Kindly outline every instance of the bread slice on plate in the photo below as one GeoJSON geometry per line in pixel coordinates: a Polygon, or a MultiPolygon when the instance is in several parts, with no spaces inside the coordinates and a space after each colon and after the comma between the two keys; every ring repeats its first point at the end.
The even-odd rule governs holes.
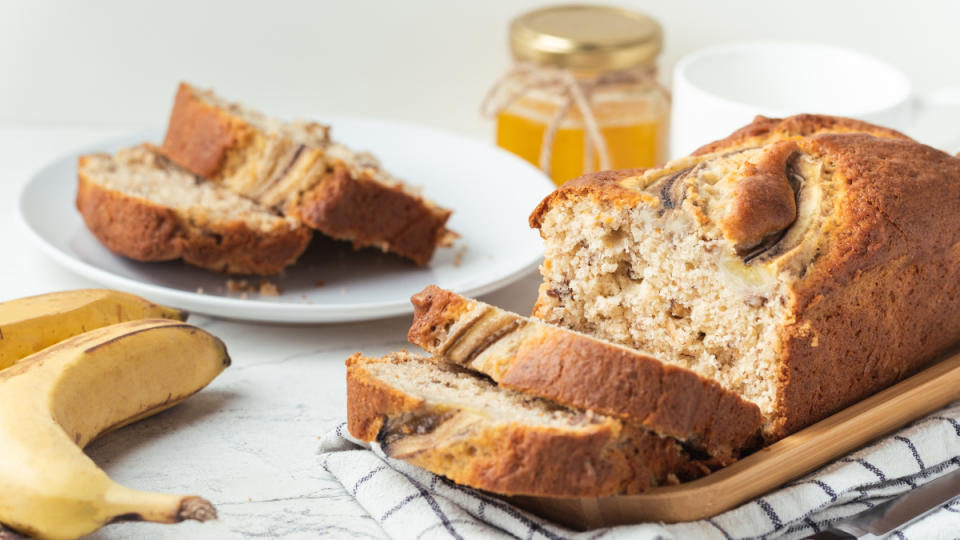
{"type": "Polygon", "coordinates": [[[764,118],[690,156],[647,171],[604,172],[572,181],[546,198],[529,218],[546,243],[543,276],[534,316],[547,322],[651,353],[657,358],[709,378],[761,408],[767,441],[775,440],[823,418],[915,372],[960,339],[960,160],[892,131],[849,119],[804,115],[781,120],[764,118]]]}
{"type": "Polygon", "coordinates": [[[758,442],[762,418],[758,407],[713,381],[684,368],[662,362],[651,355],[512,313],[430,285],[412,298],[416,313],[407,338],[442,360],[484,373],[502,386],[546,398],[568,406],[592,410],[636,424],[665,436],[675,437],[689,447],[704,451],[725,463],[732,462],[744,451],[754,448],[758,442]]]}
{"type": "Polygon", "coordinates": [[[347,360],[347,403],[349,432],[358,439],[379,443],[385,454],[411,463],[464,485],[506,495],[541,495],[561,497],[590,497],[626,493],[638,493],[650,487],[693,479],[709,472],[707,464],[690,456],[677,441],[600,414],[565,407],[533,396],[501,388],[487,377],[431,358],[396,352],[380,359],[363,357],[358,353],[347,360]]]}
{"type": "Polygon", "coordinates": [[[297,219],[331,237],[352,242],[355,247],[374,247],[403,256],[422,266],[429,262],[437,246],[449,246],[456,236],[444,226],[452,212],[438,206],[386,172],[371,154],[355,152],[331,139],[328,126],[311,122],[282,122],[237,103],[230,102],[209,91],[202,91],[182,82],[178,90],[162,150],[169,158],[198,175],[220,182],[237,192],[297,219]]]}
{"type": "Polygon", "coordinates": [[[78,160],[78,185],[76,205],[90,231],[112,252],[140,261],[163,261],[181,259],[190,264],[218,272],[244,274],[274,274],[296,261],[311,239],[312,231],[296,219],[282,216],[219,185],[202,179],[169,161],[152,144],[142,145],[118,151],[115,155],[97,154],[81,156],[78,160]]]}

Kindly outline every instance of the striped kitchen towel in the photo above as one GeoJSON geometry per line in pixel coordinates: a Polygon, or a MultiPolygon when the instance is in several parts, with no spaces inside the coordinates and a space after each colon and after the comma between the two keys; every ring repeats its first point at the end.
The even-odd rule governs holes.
{"type": "MultiPolygon", "coordinates": [[[[371,449],[349,437],[344,423],[325,437],[321,445],[321,463],[380,525],[389,536],[396,539],[473,538],[570,539],[681,539],[804,538],[829,527],[831,523],[863,511],[960,467],[960,401],[955,403],[891,435],[782,488],[713,518],[692,522],[672,524],[649,523],[581,532],[570,530],[513,507],[502,500],[453,483],[409,464],[385,457],[375,446],[371,449]]],[[[934,512],[887,536],[902,539],[960,539],[960,496],[938,507],[934,512]]]]}

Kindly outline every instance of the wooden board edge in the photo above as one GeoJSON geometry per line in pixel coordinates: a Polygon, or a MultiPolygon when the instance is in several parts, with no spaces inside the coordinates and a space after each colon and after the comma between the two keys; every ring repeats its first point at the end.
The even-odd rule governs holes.
{"type": "Polygon", "coordinates": [[[960,398],[960,353],[956,353],[914,375],[782,440],[706,477],[680,485],[655,488],[643,494],[594,498],[509,497],[510,502],[533,513],[580,530],[650,521],[673,523],[707,518],[731,509],[811,472],[960,398]]]}

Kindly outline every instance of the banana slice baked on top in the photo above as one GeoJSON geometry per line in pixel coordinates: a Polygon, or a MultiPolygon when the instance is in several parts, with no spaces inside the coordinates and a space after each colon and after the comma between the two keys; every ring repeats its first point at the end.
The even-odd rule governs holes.
{"type": "Polygon", "coordinates": [[[757,404],[765,417],[765,437],[772,441],[825,417],[905,377],[925,365],[960,338],[960,172],[960,160],[890,130],[847,119],[806,115],[781,120],[762,118],[727,138],[654,170],[597,173],[572,181],[546,198],[529,218],[544,240],[543,281],[533,315],[545,321],[652,353],[657,358],[692,370],[757,404]]]}
{"type": "Polygon", "coordinates": [[[181,258],[189,264],[224,273],[273,275],[294,262],[307,247],[313,232],[296,219],[284,217],[217,184],[201,179],[171,162],[148,143],[136,147],[120,150],[115,155],[95,154],[80,157],[78,161],[78,187],[76,204],[89,230],[111,251],[139,261],[163,261],[181,258]]]}
{"type": "Polygon", "coordinates": [[[411,299],[415,308],[414,320],[408,334],[409,341],[422,347],[442,361],[451,363],[488,375],[501,386],[544,398],[572,407],[592,410],[676,439],[686,447],[706,453],[726,465],[759,445],[762,417],[758,407],[714,381],[682,367],[663,362],[649,354],[515,314],[431,285],[411,299]]]}
{"type": "Polygon", "coordinates": [[[200,176],[220,182],[243,195],[284,213],[335,239],[350,241],[356,247],[373,247],[405,257],[420,265],[428,264],[437,246],[449,246],[457,235],[445,227],[451,211],[438,206],[385,171],[371,154],[355,152],[331,139],[328,126],[312,122],[281,122],[242,105],[228,101],[210,91],[202,91],[182,82],[178,90],[162,149],[170,159],[200,176]]]}

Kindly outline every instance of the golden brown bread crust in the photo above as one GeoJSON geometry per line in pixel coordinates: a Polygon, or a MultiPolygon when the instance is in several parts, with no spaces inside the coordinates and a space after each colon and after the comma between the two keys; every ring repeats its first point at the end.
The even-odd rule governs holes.
{"type": "Polygon", "coordinates": [[[605,192],[605,197],[624,205],[634,204],[639,200],[643,200],[644,194],[621,186],[616,181],[638,175],[643,172],[642,168],[629,169],[608,171],[602,171],[586,174],[568,181],[541,201],[529,216],[528,222],[531,228],[540,228],[542,215],[556,202],[567,199],[574,199],[589,193],[596,193],[605,192]]]}
{"type": "MultiPolygon", "coordinates": [[[[868,133],[881,138],[911,139],[897,131],[852,119],[822,115],[802,114],[780,119],[757,115],[752,123],[736,131],[727,137],[700,147],[690,155],[696,156],[759,146],[777,141],[805,137],[822,133],[868,133]]],[[[530,228],[539,228],[542,216],[556,200],[579,197],[586,193],[598,193],[602,190],[608,193],[605,197],[614,202],[627,205],[641,195],[637,191],[621,187],[617,184],[618,180],[639,175],[645,169],[626,169],[589,173],[569,181],[542,200],[529,216],[530,228]]]]}
{"type": "Polygon", "coordinates": [[[377,442],[388,456],[404,460],[464,485],[501,494],[568,497],[589,497],[642,492],[652,486],[692,479],[710,472],[705,464],[691,459],[674,440],[631,428],[612,419],[597,423],[589,428],[563,429],[548,426],[499,421],[489,422],[467,411],[432,404],[377,379],[364,366],[370,362],[404,361],[399,355],[382,359],[364,358],[358,352],[347,360],[347,395],[348,429],[353,436],[366,441],[377,442]]]}
{"type": "Polygon", "coordinates": [[[839,200],[842,222],[822,244],[823,254],[810,265],[805,276],[794,283],[796,322],[783,330],[779,435],[786,435],[859,400],[915,372],[960,339],[960,263],[960,160],[911,140],[883,139],[861,134],[823,134],[806,140],[806,150],[831,160],[846,192],[839,200]]]}
{"type": "Polygon", "coordinates": [[[78,159],[78,186],[76,205],[88,228],[106,247],[115,253],[140,261],[166,261],[181,258],[187,263],[218,272],[244,274],[275,274],[294,262],[307,247],[312,232],[306,227],[284,228],[265,233],[253,230],[241,221],[201,226],[185,222],[170,208],[158,205],[144,199],[105,188],[83,174],[85,156],[78,159]]]}
{"type": "Polygon", "coordinates": [[[674,437],[727,463],[733,462],[744,451],[750,450],[758,443],[762,418],[758,407],[718,384],[687,369],[667,364],[646,354],[505,312],[432,285],[411,298],[416,311],[407,339],[444,360],[482,371],[504,387],[534,395],[576,408],[589,409],[636,424],[665,436],[674,437]],[[519,341],[505,356],[494,346],[498,340],[508,336],[519,341]]]}
{"type": "Polygon", "coordinates": [[[161,149],[166,156],[179,165],[202,177],[215,179],[222,168],[229,151],[245,145],[250,138],[252,130],[246,122],[198,98],[191,86],[181,82],[176,95],[167,132],[161,149]]]}
{"type": "MultiPolygon", "coordinates": [[[[854,120],[814,115],[801,115],[784,119],[757,118],[754,123],[723,139],[696,150],[698,155],[758,146],[793,138],[800,151],[828,162],[839,191],[835,198],[837,221],[821,233],[816,257],[790,285],[793,321],[780,329],[780,366],[777,417],[767,434],[772,439],[780,438],[827,416],[915,372],[960,339],[960,275],[960,159],[918,143],[897,132],[854,120]]],[[[587,175],[571,188],[562,187],[545,199],[531,216],[531,225],[537,227],[553,203],[566,197],[595,196],[616,204],[631,204],[641,196],[636,191],[611,183],[609,178],[635,176],[635,172],[587,175]]]]}
{"type": "Polygon", "coordinates": [[[432,257],[436,246],[445,244],[448,232],[444,226],[451,214],[449,210],[438,208],[431,209],[426,207],[423,202],[398,189],[387,189],[380,183],[372,179],[352,177],[344,166],[336,166],[330,176],[311,192],[306,194],[296,216],[312,227],[334,238],[351,241],[355,248],[374,246],[410,259],[419,265],[426,265],[432,257]]]}
{"type": "Polygon", "coordinates": [[[366,441],[375,441],[389,415],[397,411],[413,411],[422,405],[422,400],[388,387],[380,381],[372,377],[362,366],[367,360],[359,352],[346,359],[347,373],[347,409],[348,431],[356,438],[366,441]]]}
{"type": "Polygon", "coordinates": [[[784,118],[770,118],[759,115],[749,124],[726,137],[700,147],[691,154],[695,156],[722,151],[759,146],[780,140],[792,138],[805,137],[821,133],[868,133],[880,138],[890,138],[909,139],[906,135],[894,130],[878,126],[865,122],[848,118],[809,114],[802,114],[784,118]]]}
{"type": "MultiPolygon", "coordinates": [[[[301,219],[310,226],[331,237],[352,242],[355,248],[376,247],[409,259],[420,265],[427,265],[438,246],[448,246],[455,235],[444,227],[452,212],[435,206],[397,186],[389,186],[369,178],[353,177],[345,167],[336,166],[320,181],[295,198],[298,202],[295,206],[279,208],[287,215],[301,219]]],[[[171,160],[200,176],[219,181],[230,175],[235,167],[244,161],[243,153],[260,151],[259,146],[265,138],[258,135],[258,129],[227,110],[203,100],[192,86],[180,83],[162,149],[171,160]]],[[[298,154],[303,159],[315,159],[315,153],[298,154]]]]}

